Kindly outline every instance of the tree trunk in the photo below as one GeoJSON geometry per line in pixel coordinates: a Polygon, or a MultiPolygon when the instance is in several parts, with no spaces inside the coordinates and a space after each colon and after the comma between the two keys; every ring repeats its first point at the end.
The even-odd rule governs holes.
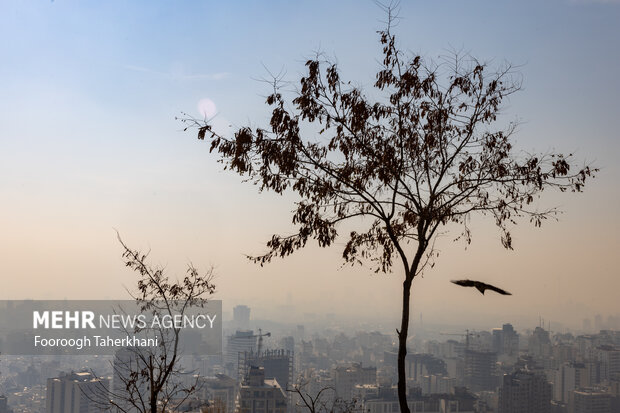
{"type": "Polygon", "coordinates": [[[409,324],[410,306],[410,293],[413,277],[412,279],[407,272],[405,280],[403,283],[403,297],[402,314],[401,327],[398,333],[398,339],[399,343],[397,364],[398,372],[398,396],[401,413],[409,413],[410,411],[407,402],[407,382],[405,365],[405,361],[407,353],[407,341],[409,324]]]}
{"type": "Polygon", "coordinates": [[[150,397],[149,401],[150,403],[150,413],[157,413],[157,394],[155,385],[154,380],[154,373],[153,356],[151,353],[149,356],[149,365],[150,397]]]}
{"type": "Polygon", "coordinates": [[[401,327],[398,333],[399,346],[397,364],[398,362],[398,396],[401,413],[410,413],[407,401],[407,381],[405,364],[407,352],[407,342],[409,326],[410,308],[410,300],[412,283],[416,275],[423,255],[428,244],[423,227],[422,222],[418,225],[418,245],[417,250],[410,268],[405,265],[405,279],[403,283],[403,295],[402,312],[401,327]]]}

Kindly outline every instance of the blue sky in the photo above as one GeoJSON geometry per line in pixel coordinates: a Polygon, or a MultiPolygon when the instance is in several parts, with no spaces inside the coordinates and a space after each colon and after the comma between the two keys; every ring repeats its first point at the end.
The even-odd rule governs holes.
{"type": "MultiPolygon", "coordinates": [[[[270,307],[294,301],[300,309],[318,308],[343,313],[370,299],[385,307],[385,317],[397,316],[398,308],[390,297],[398,294],[399,276],[370,277],[365,269],[340,269],[339,252],[313,249],[262,270],[243,261],[242,253],[260,252],[272,232],[287,232],[292,199],[259,194],[236,177],[222,172],[207,147],[174,118],[184,112],[199,117],[199,101],[209,98],[216,106],[215,126],[226,132],[228,125],[263,124],[268,114],[263,103],[269,87],[257,80],[281,69],[291,81],[303,72],[303,61],[317,49],[337,59],[345,77],[371,88],[379,49],[376,33],[384,17],[373,1],[316,2],[10,1],[0,3],[0,194],[2,206],[0,245],[3,278],[8,280],[0,298],[124,298],[122,285],[132,285],[131,275],[123,271],[113,228],[119,229],[130,245],[152,249],[155,261],[180,271],[188,259],[201,266],[216,265],[220,274],[219,295],[229,304],[248,303],[268,315],[270,307]],[[347,294],[353,284],[357,294],[347,294]]],[[[402,2],[396,34],[403,49],[432,58],[458,48],[492,64],[507,61],[520,66],[525,88],[506,105],[505,115],[523,121],[516,142],[524,150],[573,152],[603,168],[598,179],[583,195],[547,198],[566,211],[559,221],[537,232],[524,225],[516,231],[516,252],[504,253],[490,224],[481,223],[472,247],[465,253],[462,245],[443,244],[443,261],[419,283],[419,302],[426,319],[446,319],[445,302],[459,308],[465,305],[476,318],[498,303],[493,298],[471,304],[472,297],[446,284],[457,273],[477,275],[518,291],[494,323],[517,314],[534,317],[543,312],[569,324],[595,313],[615,313],[620,280],[614,260],[618,245],[620,193],[618,187],[620,64],[620,1],[431,1],[402,2]],[[519,291],[525,280],[538,280],[554,293],[519,291]],[[584,273],[593,282],[583,286],[584,273]]]]}

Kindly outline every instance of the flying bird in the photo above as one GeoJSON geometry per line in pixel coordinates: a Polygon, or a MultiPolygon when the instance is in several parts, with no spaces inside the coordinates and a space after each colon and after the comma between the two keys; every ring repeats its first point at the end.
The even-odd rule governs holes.
{"type": "Polygon", "coordinates": [[[466,279],[464,280],[451,280],[451,282],[460,286],[467,287],[474,287],[480,291],[484,295],[485,291],[488,290],[494,291],[502,295],[512,295],[511,293],[506,291],[502,289],[489,284],[483,282],[466,279]]]}

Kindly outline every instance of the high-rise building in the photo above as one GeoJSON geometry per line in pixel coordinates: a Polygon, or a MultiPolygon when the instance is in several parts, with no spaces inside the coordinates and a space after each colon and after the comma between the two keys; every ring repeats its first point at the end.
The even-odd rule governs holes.
{"type": "Polygon", "coordinates": [[[600,377],[602,381],[608,381],[615,375],[620,374],[620,349],[613,346],[607,345],[598,347],[598,357],[600,362],[601,370],[601,377],[600,377]]]}
{"type": "Polygon", "coordinates": [[[238,305],[233,308],[233,323],[235,328],[241,330],[249,330],[250,320],[250,308],[245,305],[238,305]]]}
{"type": "Polygon", "coordinates": [[[588,387],[592,384],[590,380],[590,365],[586,365],[585,363],[568,362],[561,365],[557,371],[555,371],[555,376],[553,384],[553,399],[568,404],[570,392],[581,387],[588,387]]]}
{"type": "Polygon", "coordinates": [[[465,386],[472,391],[477,392],[487,390],[495,390],[498,383],[498,379],[496,371],[497,355],[495,352],[479,351],[468,349],[465,351],[464,376],[465,386]]]}
{"type": "Polygon", "coordinates": [[[611,413],[611,394],[594,389],[573,390],[570,395],[569,405],[569,413],[611,413]]]}
{"type": "Polygon", "coordinates": [[[493,329],[493,351],[500,355],[505,355],[511,357],[518,357],[519,349],[519,336],[514,329],[512,325],[507,323],[503,325],[501,329],[493,329]]]}
{"type": "Polygon", "coordinates": [[[529,371],[521,370],[514,373],[504,376],[502,385],[499,390],[499,394],[498,413],[551,413],[551,384],[546,380],[545,376],[529,371]]]}
{"type": "Polygon", "coordinates": [[[102,379],[95,377],[92,373],[86,372],[74,373],[74,372],[55,378],[48,378],[46,392],[46,413],[93,413],[102,411],[109,394],[109,383],[107,379],[102,379]]]}
{"type": "Polygon", "coordinates": [[[552,347],[548,331],[543,329],[543,328],[539,326],[535,328],[533,333],[528,340],[528,353],[535,357],[547,358],[550,356],[552,347]]]}
{"type": "Polygon", "coordinates": [[[246,380],[240,387],[237,402],[237,413],[286,413],[287,409],[287,398],[284,391],[276,379],[266,379],[263,367],[252,366],[246,380]]]}
{"type": "Polygon", "coordinates": [[[240,353],[256,353],[257,349],[257,338],[252,330],[246,330],[244,331],[238,331],[233,335],[228,337],[226,349],[225,367],[233,378],[238,376],[239,366],[238,362],[240,353]]]}

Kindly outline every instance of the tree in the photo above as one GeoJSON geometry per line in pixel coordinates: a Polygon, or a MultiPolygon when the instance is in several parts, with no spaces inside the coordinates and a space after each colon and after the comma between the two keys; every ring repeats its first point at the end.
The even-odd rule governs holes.
{"type": "MultiPolygon", "coordinates": [[[[136,328],[136,332],[153,333],[159,337],[159,345],[155,348],[144,347],[124,349],[123,355],[118,357],[114,365],[114,377],[122,383],[115,383],[114,389],[106,391],[106,409],[125,412],[155,413],[168,411],[169,408],[175,409],[187,400],[197,389],[197,384],[187,385],[181,380],[180,357],[182,356],[180,347],[181,329],[176,324],[171,327],[167,326],[158,326],[152,331],[136,328]]],[[[207,302],[207,296],[215,292],[213,267],[203,275],[190,263],[185,276],[182,280],[171,280],[164,272],[162,268],[150,266],[147,262],[148,255],[129,248],[118,236],[123,249],[122,256],[126,266],[138,273],[137,291],[131,294],[142,313],[159,316],[182,317],[195,307],[203,307],[207,302]]]]}
{"type": "Polygon", "coordinates": [[[439,229],[457,226],[460,239],[471,243],[470,220],[473,215],[492,216],[501,234],[502,246],[512,250],[511,228],[519,218],[528,220],[538,228],[545,220],[558,214],[556,209],[538,210],[533,203],[545,189],[579,192],[596,170],[586,165],[576,168],[573,156],[555,153],[531,154],[516,151],[513,145],[516,122],[502,124],[498,118],[505,99],[520,89],[519,80],[510,64],[495,70],[474,58],[457,54],[434,61],[418,56],[409,57],[398,47],[393,32],[393,9],[387,8],[389,18],[386,29],[379,32],[382,56],[371,96],[342,78],[337,64],[318,55],[306,62],[307,72],[295,92],[285,92],[280,78],[273,78],[273,92],[265,99],[271,110],[270,125],[265,128],[240,127],[231,138],[214,132],[208,120],[185,118],[186,127],[198,127],[198,139],[210,139],[210,150],[218,154],[223,165],[259,187],[280,194],[289,190],[300,196],[291,219],[298,231],[286,236],[274,235],[267,243],[268,252],[250,259],[262,265],[277,257],[285,257],[304,247],[311,238],[327,248],[339,237],[338,224],[355,220],[360,229],[345,235],[344,261],[353,264],[369,261],[377,272],[389,272],[397,261],[403,272],[402,317],[398,335],[398,392],[401,411],[407,413],[405,363],[412,283],[437,256],[432,245],[439,229]]]}

